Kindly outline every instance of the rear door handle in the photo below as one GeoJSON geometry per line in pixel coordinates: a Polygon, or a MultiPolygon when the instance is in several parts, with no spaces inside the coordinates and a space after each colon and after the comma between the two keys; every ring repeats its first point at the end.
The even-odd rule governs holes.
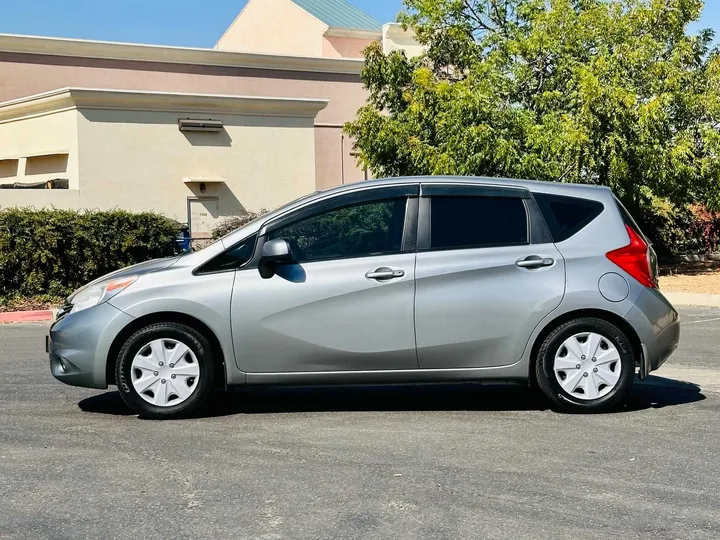
{"type": "Polygon", "coordinates": [[[394,270],[388,267],[382,267],[375,270],[367,272],[364,276],[368,279],[372,279],[382,281],[401,278],[405,276],[405,270],[394,270]]]}
{"type": "Polygon", "coordinates": [[[517,261],[516,264],[518,267],[528,269],[535,269],[539,268],[552,266],[554,264],[555,260],[551,258],[545,258],[535,255],[517,261]]]}

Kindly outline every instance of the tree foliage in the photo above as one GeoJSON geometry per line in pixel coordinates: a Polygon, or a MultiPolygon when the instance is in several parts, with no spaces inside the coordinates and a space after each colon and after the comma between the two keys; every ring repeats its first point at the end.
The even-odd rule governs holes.
{"type": "Polygon", "coordinates": [[[362,79],[369,92],[368,103],[345,129],[355,139],[361,162],[379,176],[438,174],[502,176],[608,185],[635,210],[654,197],[666,198],[679,205],[699,201],[713,208],[720,208],[720,58],[710,47],[714,34],[709,30],[688,34],[688,24],[699,19],[703,6],[702,0],[408,0],[400,21],[413,28],[427,53],[411,60],[399,51],[385,56],[377,43],[368,47],[362,79]]]}

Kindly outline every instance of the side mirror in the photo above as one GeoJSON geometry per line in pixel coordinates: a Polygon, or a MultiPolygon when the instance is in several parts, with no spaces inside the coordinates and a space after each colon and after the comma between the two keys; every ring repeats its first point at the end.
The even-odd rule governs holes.
{"type": "Polygon", "coordinates": [[[261,253],[261,257],[259,263],[259,272],[264,279],[269,279],[274,276],[278,265],[288,264],[292,262],[292,256],[289,243],[283,239],[274,239],[264,243],[261,253]]]}
{"type": "Polygon", "coordinates": [[[274,264],[286,264],[292,262],[292,256],[290,246],[286,240],[278,238],[265,242],[262,249],[261,258],[263,262],[274,264]]]}

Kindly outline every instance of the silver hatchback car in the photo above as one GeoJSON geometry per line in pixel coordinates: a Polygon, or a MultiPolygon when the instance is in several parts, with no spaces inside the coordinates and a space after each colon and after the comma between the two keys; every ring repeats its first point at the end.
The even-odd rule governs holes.
{"type": "Polygon", "coordinates": [[[140,264],[100,278],[72,294],[51,329],[48,344],[52,375],[66,384],[102,389],[114,383],[129,406],[144,417],[171,418],[188,415],[202,405],[214,388],[247,385],[375,384],[457,381],[525,381],[537,386],[556,409],[581,412],[606,411],[622,401],[637,374],[642,380],[671,356],[679,341],[679,315],[658,289],[656,256],[648,240],[609,189],[601,187],[487,178],[419,177],[364,182],[320,192],[298,200],[243,227],[196,253],[140,264]]]}

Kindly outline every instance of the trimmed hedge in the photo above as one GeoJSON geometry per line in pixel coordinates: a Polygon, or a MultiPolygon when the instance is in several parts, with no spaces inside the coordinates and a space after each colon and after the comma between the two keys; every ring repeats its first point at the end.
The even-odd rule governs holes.
{"type": "Polygon", "coordinates": [[[77,288],[103,275],[126,266],[156,258],[170,256],[176,253],[175,241],[180,224],[170,219],[154,213],[133,213],[121,210],[103,211],[40,210],[24,208],[0,209],[0,300],[19,296],[26,297],[46,295],[56,297],[65,296],[77,288]]]}

